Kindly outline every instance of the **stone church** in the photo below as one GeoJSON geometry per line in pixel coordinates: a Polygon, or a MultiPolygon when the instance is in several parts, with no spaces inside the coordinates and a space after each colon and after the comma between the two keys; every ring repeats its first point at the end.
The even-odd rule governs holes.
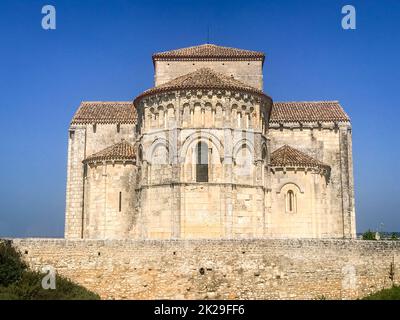
{"type": "Polygon", "coordinates": [[[265,55],[261,52],[205,44],[197,46],[157,53],[152,56],[154,67],[154,87],[142,92],[132,101],[98,101],[82,102],[72,119],[69,130],[65,238],[118,239],[226,239],[259,238],[354,238],[356,234],[352,158],[352,137],[350,120],[338,101],[306,101],[276,102],[263,91],[263,67],[265,55]]]}

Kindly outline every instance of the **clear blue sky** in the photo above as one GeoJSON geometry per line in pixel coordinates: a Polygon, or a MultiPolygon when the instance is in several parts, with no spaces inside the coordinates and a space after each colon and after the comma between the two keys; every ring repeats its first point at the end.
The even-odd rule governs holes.
{"type": "Polygon", "coordinates": [[[153,74],[151,53],[205,43],[209,25],[211,42],[221,45],[264,51],[267,57],[264,67],[265,91],[276,100],[339,100],[352,119],[357,223],[358,231],[377,227],[382,221],[385,230],[400,230],[400,172],[398,165],[400,157],[398,120],[399,116],[400,42],[400,1],[266,1],[131,1],[125,0],[103,1],[69,1],[0,0],[0,110],[1,138],[0,177],[0,236],[63,236],[64,220],[67,147],[67,131],[69,122],[81,100],[131,100],[143,90],[152,86],[153,74]],[[46,4],[55,5],[57,12],[57,30],[47,32],[41,28],[41,7],[46,4]],[[341,7],[346,4],[353,4],[357,11],[357,30],[343,30],[341,26],[341,7]]]}

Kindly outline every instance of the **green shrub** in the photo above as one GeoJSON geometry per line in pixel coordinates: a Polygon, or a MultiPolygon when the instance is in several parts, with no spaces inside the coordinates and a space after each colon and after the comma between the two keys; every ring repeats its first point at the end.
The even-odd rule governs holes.
{"type": "Polygon", "coordinates": [[[400,300],[400,286],[393,286],[392,288],[388,289],[384,289],[380,291],[363,298],[363,300],[400,300]]]}
{"type": "Polygon", "coordinates": [[[363,232],[362,239],[365,240],[376,240],[375,233],[370,230],[366,231],[364,234],[363,232]]]}
{"type": "Polygon", "coordinates": [[[7,286],[21,279],[23,273],[27,268],[27,266],[21,259],[20,253],[15,250],[11,245],[11,241],[0,240],[0,286],[7,286]]]}
{"type": "Polygon", "coordinates": [[[55,281],[56,285],[56,289],[42,289],[42,280],[45,274],[29,270],[26,264],[22,261],[19,253],[12,247],[10,242],[0,240],[0,300],[88,300],[101,299],[98,295],[75,283],[61,276],[57,275],[55,281]]]}

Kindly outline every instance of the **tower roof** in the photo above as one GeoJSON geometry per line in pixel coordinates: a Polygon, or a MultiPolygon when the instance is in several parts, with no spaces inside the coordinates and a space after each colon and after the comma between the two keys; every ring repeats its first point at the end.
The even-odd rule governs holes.
{"type": "Polygon", "coordinates": [[[137,116],[135,107],[131,101],[86,101],[81,103],[72,120],[71,124],[81,124],[100,123],[104,124],[109,123],[133,124],[136,123],[136,116],[137,116]]]}
{"type": "Polygon", "coordinates": [[[195,71],[176,78],[168,82],[152,88],[145,91],[136,98],[135,102],[140,98],[149,95],[163,92],[179,90],[202,89],[210,89],[233,90],[238,90],[256,94],[266,96],[262,91],[233,78],[217,72],[209,68],[201,68],[195,71]]]}
{"type": "Polygon", "coordinates": [[[235,48],[219,46],[214,44],[203,44],[201,45],[188,47],[169,51],[161,52],[153,54],[153,62],[156,60],[189,60],[193,61],[200,60],[260,60],[264,61],[266,55],[262,52],[239,49],[235,48]]]}
{"type": "Polygon", "coordinates": [[[125,161],[129,160],[134,161],[136,158],[134,147],[123,139],[122,141],[104,149],[87,157],[87,158],[83,161],[87,163],[99,161],[116,160],[121,160],[125,161]]]}
{"type": "Polygon", "coordinates": [[[341,121],[349,123],[350,119],[339,103],[338,101],[300,101],[298,102],[274,102],[271,113],[270,120],[271,123],[288,122],[314,122],[318,121],[325,122],[341,121]]]}
{"type": "Polygon", "coordinates": [[[284,145],[271,153],[271,166],[276,167],[288,167],[292,166],[299,167],[316,167],[324,169],[328,169],[329,167],[328,165],[298,150],[287,145],[284,145]]]}

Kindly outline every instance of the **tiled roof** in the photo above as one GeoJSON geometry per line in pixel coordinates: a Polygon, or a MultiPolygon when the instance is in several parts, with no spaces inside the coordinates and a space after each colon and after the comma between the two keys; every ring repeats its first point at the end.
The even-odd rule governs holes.
{"type": "Polygon", "coordinates": [[[314,122],[319,121],[321,122],[350,121],[350,119],[341,106],[338,101],[305,101],[303,102],[275,102],[274,101],[270,118],[270,122],[276,123],[285,122],[314,122]]]}
{"type": "Polygon", "coordinates": [[[178,90],[201,89],[213,89],[238,90],[266,96],[262,91],[241,82],[233,78],[217,72],[209,68],[200,68],[198,70],[176,78],[168,82],[152,88],[145,91],[136,98],[135,101],[142,97],[156,93],[178,90]]]}
{"type": "Polygon", "coordinates": [[[271,166],[280,167],[287,167],[291,166],[300,167],[317,167],[326,169],[330,167],[319,160],[313,158],[310,156],[302,152],[287,145],[285,145],[271,153],[271,166]]]}
{"type": "Polygon", "coordinates": [[[121,101],[117,102],[101,101],[94,102],[87,101],[89,102],[82,102],[79,107],[72,120],[71,124],[106,123],[119,123],[123,124],[132,123],[132,124],[136,123],[136,109],[131,101],[121,101]]]}
{"type": "Polygon", "coordinates": [[[184,48],[157,53],[153,54],[153,61],[158,60],[189,60],[193,61],[198,60],[259,60],[264,60],[265,56],[263,52],[252,51],[234,48],[220,46],[213,44],[205,44],[201,45],[184,48]]]}
{"type": "Polygon", "coordinates": [[[87,157],[84,161],[85,162],[105,161],[110,160],[135,160],[136,158],[133,146],[124,140],[104,149],[87,157]]]}

